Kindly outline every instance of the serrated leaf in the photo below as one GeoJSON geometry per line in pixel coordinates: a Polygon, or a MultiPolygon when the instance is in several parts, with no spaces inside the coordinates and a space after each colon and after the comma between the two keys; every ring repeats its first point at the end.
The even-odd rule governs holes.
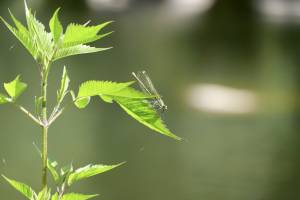
{"type": "Polygon", "coordinates": [[[108,103],[113,103],[114,98],[117,97],[122,97],[134,99],[141,99],[152,98],[156,96],[151,96],[134,89],[130,87],[127,87],[123,89],[112,93],[108,95],[99,95],[102,100],[108,103]]]}
{"type": "Polygon", "coordinates": [[[28,31],[27,30],[15,17],[11,14],[12,17],[15,23],[19,29],[19,30],[13,27],[8,23],[1,17],[0,17],[3,22],[6,26],[11,32],[22,44],[35,59],[37,58],[37,50],[35,47],[34,41],[31,38],[28,31]],[[25,28],[20,28],[20,27],[24,27],[25,28]]]}
{"type": "Polygon", "coordinates": [[[125,98],[118,97],[113,99],[131,116],[139,122],[153,130],[157,132],[170,137],[177,140],[181,140],[181,138],[172,133],[166,126],[156,111],[148,101],[146,100],[135,99],[125,98]]]}
{"type": "Polygon", "coordinates": [[[8,178],[3,175],[2,175],[5,180],[18,191],[26,197],[26,198],[30,200],[35,200],[33,199],[37,196],[36,195],[32,188],[25,184],[8,178]]]}
{"type": "Polygon", "coordinates": [[[10,11],[9,10],[11,17],[12,18],[15,24],[16,28],[12,26],[8,23],[2,18],[1,19],[7,27],[23,45],[28,50],[35,60],[40,61],[40,59],[48,57],[46,58],[50,59],[51,53],[53,51],[52,38],[51,34],[46,32],[45,29],[44,25],[38,21],[28,8],[25,0],[25,9],[26,15],[27,27],[24,26],[20,21],[16,19],[10,11]]]}
{"type": "Polygon", "coordinates": [[[63,194],[62,200],[87,200],[92,198],[98,196],[98,194],[89,195],[74,193],[69,193],[64,195],[63,194]]]}
{"type": "Polygon", "coordinates": [[[26,90],[27,86],[27,84],[22,82],[21,83],[20,76],[19,74],[14,80],[8,83],[4,83],[4,87],[6,91],[13,100],[15,100],[26,90]]]}
{"type": "Polygon", "coordinates": [[[65,96],[68,92],[68,91],[70,80],[67,73],[66,67],[64,65],[63,72],[61,82],[60,90],[57,93],[57,103],[60,104],[63,100],[65,96]]]}
{"type": "Polygon", "coordinates": [[[124,164],[124,162],[116,165],[88,165],[84,167],[80,168],[76,170],[72,173],[69,175],[68,180],[67,182],[69,186],[78,181],[89,177],[94,176],[98,174],[100,174],[113,169],[123,164],[124,164]]]}
{"type": "Polygon", "coordinates": [[[93,53],[103,51],[110,49],[111,49],[111,47],[107,48],[99,48],[93,47],[86,45],[77,45],[75,46],[63,48],[58,49],[55,54],[53,60],[55,61],[62,58],[75,55],[84,54],[93,53]]]}
{"type": "Polygon", "coordinates": [[[113,98],[111,96],[105,95],[99,95],[99,96],[104,102],[109,103],[113,103],[113,98]]]}
{"type": "Polygon", "coordinates": [[[119,83],[107,81],[86,81],[80,85],[77,97],[77,101],[76,99],[75,104],[78,108],[85,108],[88,104],[90,100],[90,97],[94,96],[103,95],[108,95],[117,93],[117,92],[126,88],[130,85],[134,83],[135,82],[119,83]]]}
{"type": "Polygon", "coordinates": [[[53,59],[49,57],[52,55],[53,48],[52,39],[52,35],[49,33],[45,31],[45,29],[44,25],[35,18],[35,17],[28,8],[25,1],[25,6],[27,25],[30,36],[30,38],[34,41],[35,45],[35,46],[38,50],[38,55],[37,59],[42,58],[47,58],[50,59],[48,60],[53,59]]]}
{"type": "Polygon", "coordinates": [[[53,39],[56,44],[59,40],[63,32],[63,28],[60,21],[58,17],[58,13],[60,9],[59,7],[54,13],[49,23],[49,25],[53,39]]]}
{"type": "Polygon", "coordinates": [[[11,99],[5,95],[0,93],[0,104],[3,104],[11,102],[11,99]]]}
{"type": "Polygon", "coordinates": [[[80,97],[82,98],[77,98],[75,102],[74,102],[77,108],[82,109],[86,107],[89,103],[90,101],[90,97],[80,97]]]}
{"type": "Polygon", "coordinates": [[[100,39],[110,34],[112,32],[106,34],[98,35],[99,31],[112,22],[110,21],[98,25],[96,26],[88,26],[76,24],[72,23],[68,25],[63,39],[63,47],[68,47],[75,46],[77,45],[90,43],[100,39]]]}

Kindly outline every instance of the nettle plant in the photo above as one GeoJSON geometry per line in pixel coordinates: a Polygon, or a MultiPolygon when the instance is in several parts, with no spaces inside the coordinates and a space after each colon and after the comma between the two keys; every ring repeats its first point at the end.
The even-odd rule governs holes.
{"type": "MultiPolygon", "coordinates": [[[[1,18],[5,25],[22,44],[36,61],[41,77],[40,82],[41,90],[41,94],[35,98],[35,112],[32,113],[18,103],[19,97],[24,93],[27,88],[27,84],[21,81],[20,75],[12,81],[8,83],[4,83],[4,88],[7,94],[0,93],[0,104],[13,104],[41,128],[42,139],[40,152],[42,160],[42,188],[40,192],[36,193],[30,186],[12,179],[10,179],[3,175],[5,180],[28,199],[33,200],[84,200],[92,198],[98,195],[88,195],[69,192],[69,188],[76,182],[95,175],[106,172],[123,164],[123,163],[112,165],[90,164],[82,168],[74,169],[72,164],[58,169],[57,162],[53,161],[48,158],[47,140],[49,127],[61,116],[65,109],[66,102],[63,101],[67,95],[71,95],[72,102],[77,108],[82,109],[88,105],[91,97],[96,96],[106,103],[116,103],[129,115],[139,122],[151,129],[157,132],[177,140],[181,139],[172,133],[164,124],[157,110],[152,104],[153,100],[160,98],[154,94],[139,91],[133,88],[134,81],[120,83],[108,81],[89,80],[81,84],[76,95],[69,87],[70,80],[65,66],[63,69],[61,83],[60,87],[57,92],[56,105],[52,108],[50,114],[47,102],[47,95],[48,77],[53,62],[66,57],[81,54],[93,53],[107,50],[111,48],[98,48],[87,45],[111,34],[111,32],[105,33],[100,33],[102,29],[111,23],[110,21],[95,26],[91,26],[87,23],[82,25],[72,23],[68,25],[64,32],[58,16],[59,8],[55,11],[49,23],[50,32],[46,31],[44,25],[37,20],[35,16],[27,6],[25,1],[25,9],[27,26],[25,26],[10,13],[14,26],[11,25],[1,18]],[[53,193],[51,189],[48,185],[48,173],[49,171],[56,185],[53,193]]],[[[140,84],[142,84],[137,75],[133,74],[140,84]]]]}

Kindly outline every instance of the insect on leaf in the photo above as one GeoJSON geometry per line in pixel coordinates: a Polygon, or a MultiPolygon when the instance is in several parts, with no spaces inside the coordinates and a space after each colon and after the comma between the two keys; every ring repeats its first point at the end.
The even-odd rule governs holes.
{"type": "Polygon", "coordinates": [[[181,138],[172,133],[166,126],[156,111],[149,102],[150,101],[137,99],[123,98],[114,98],[114,99],[121,107],[123,109],[131,116],[139,122],[143,124],[153,130],[157,132],[170,137],[177,140],[181,140],[181,138]]]}

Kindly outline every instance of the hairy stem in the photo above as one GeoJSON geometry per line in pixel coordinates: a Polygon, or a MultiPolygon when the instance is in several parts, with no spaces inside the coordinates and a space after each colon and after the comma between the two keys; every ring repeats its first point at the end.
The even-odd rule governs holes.
{"type": "Polygon", "coordinates": [[[48,148],[48,129],[47,110],[47,92],[48,74],[50,66],[49,64],[43,66],[42,81],[41,85],[42,105],[42,124],[43,122],[42,129],[42,186],[43,188],[47,186],[47,168],[48,148]]]}
{"type": "Polygon", "coordinates": [[[22,106],[17,104],[13,104],[18,108],[30,118],[35,122],[40,125],[42,125],[41,121],[38,119],[25,108],[22,106]]]}

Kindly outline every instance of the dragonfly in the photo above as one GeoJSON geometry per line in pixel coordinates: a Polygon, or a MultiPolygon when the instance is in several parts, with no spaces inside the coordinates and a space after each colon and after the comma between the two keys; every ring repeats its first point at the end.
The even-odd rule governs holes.
{"type": "Polygon", "coordinates": [[[155,97],[149,101],[155,110],[162,112],[164,112],[167,110],[167,106],[162,99],[160,94],[158,93],[153,84],[151,80],[146,71],[138,71],[137,73],[133,72],[132,73],[132,74],[137,81],[140,87],[144,93],[155,97]]]}

